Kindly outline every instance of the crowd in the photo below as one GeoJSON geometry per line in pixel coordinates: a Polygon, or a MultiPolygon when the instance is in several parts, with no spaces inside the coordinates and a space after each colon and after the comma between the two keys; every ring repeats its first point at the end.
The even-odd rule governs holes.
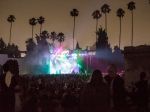
{"type": "Polygon", "coordinates": [[[140,80],[134,84],[132,82],[132,92],[128,92],[125,88],[123,78],[117,74],[117,67],[113,64],[109,65],[107,69],[108,71],[108,75],[103,76],[100,69],[95,69],[91,75],[76,75],[74,74],[64,75],[63,74],[59,75],[15,75],[15,69],[12,69],[13,64],[13,60],[6,62],[2,67],[2,72],[0,76],[0,112],[148,112],[149,94],[150,93],[148,87],[148,81],[145,80],[146,75],[145,71],[140,74],[140,80]]]}

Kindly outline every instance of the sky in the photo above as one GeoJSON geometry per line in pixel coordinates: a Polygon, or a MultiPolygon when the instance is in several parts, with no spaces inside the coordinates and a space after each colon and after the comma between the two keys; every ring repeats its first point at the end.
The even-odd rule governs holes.
{"type": "MultiPolygon", "coordinates": [[[[65,36],[65,42],[62,42],[64,49],[73,49],[73,21],[73,17],[69,15],[71,10],[75,8],[78,9],[79,13],[78,17],[76,17],[75,32],[75,46],[77,41],[80,47],[85,50],[86,46],[91,46],[95,43],[96,31],[96,20],[92,18],[92,13],[96,10],[100,10],[103,4],[108,4],[111,10],[109,14],[107,14],[107,28],[108,42],[113,50],[115,45],[119,45],[119,39],[120,23],[119,19],[116,15],[117,9],[121,8],[126,12],[122,20],[121,44],[120,45],[121,49],[123,50],[125,46],[131,46],[132,25],[131,18],[131,11],[127,9],[127,4],[132,0],[0,0],[0,37],[7,43],[9,42],[10,30],[10,23],[6,20],[10,15],[14,15],[16,19],[12,26],[12,30],[11,43],[13,43],[19,47],[19,50],[23,51],[26,50],[26,46],[25,42],[27,39],[32,37],[32,27],[29,23],[29,19],[33,18],[38,18],[42,16],[46,19],[43,25],[42,30],[46,30],[50,33],[54,31],[57,33],[62,32],[65,36]]],[[[145,45],[150,45],[150,7],[149,0],[134,0],[136,8],[133,13],[134,28],[133,31],[133,46],[145,45]]],[[[98,21],[98,28],[100,28],[100,24],[104,30],[105,28],[105,17],[103,13],[102,16],[98,21]]],[[[40,31],[40,25],[38,24],[34,27],[34,31],[33,33],[35,37],[35,33],[39,35],[40,31]]],[[[59,43],[55,41],[55,45],[59,45],[59,43]]],[[[49,38],[47,41],[52,42],[49,38]]],[[[36,40],[34,37],[34,41],[36,42],[36,40]]]]}

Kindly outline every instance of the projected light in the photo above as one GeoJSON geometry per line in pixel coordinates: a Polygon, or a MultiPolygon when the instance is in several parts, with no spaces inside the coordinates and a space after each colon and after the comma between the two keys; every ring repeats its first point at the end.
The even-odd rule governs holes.
{"type": "Polygon", "coordinates": [[[64,74],[71,73],[73,72],[71,71],[75,71],[75,73],[79,73],[79,68],[77,62],[77,54],[75,53],[71,53],[73,54],[69,55],[69,51],[67,50],[61,51],[63,50],[58,49],[56,53],[55,51],[55,54],[51,54],[50,63],[49,61],[50,69],[49,67],[50,74],[56,74],[61,72],[62,73],[66,73],[64,74]]]}

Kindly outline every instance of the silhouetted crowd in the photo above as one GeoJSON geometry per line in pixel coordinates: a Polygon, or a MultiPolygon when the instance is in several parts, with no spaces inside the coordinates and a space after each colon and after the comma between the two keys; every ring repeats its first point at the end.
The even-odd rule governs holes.
{"type": "Polygon", "coordinates": [[[146,75],[145,71],[140,74],[140,79],[137,83],[133,83],[127,88],[131,88],[131,92],[127,91],[126,87],[124,85],[124,81],[122,77],[117,74],[117,67],[113,64],[109,65],[107,69],[109,74],[104,76],[99,69],[95,69],[91,75],[82,74],[82,75],[69,74],[53,75],[15,75],[18,68],[12,68],[14,61],[12,60],[6,62],[2,67],[2,72],[0,76],[0,112],[148,112],[149,96],[149,85],[150,81],[145,80],[146,75]]]}

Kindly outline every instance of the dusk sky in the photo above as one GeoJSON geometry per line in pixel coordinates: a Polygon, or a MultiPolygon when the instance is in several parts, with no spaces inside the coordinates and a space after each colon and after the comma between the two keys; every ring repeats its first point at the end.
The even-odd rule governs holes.
{"type": "MultiPolygon", "coordinates": [[[[12,32],[11,43],[15,43],[15,45],[18,45],[19,49],[23,51],[26,50],[26,46],[25,42],[27,38],[32,37],[32,27],[29,23],[29,19],[33,18],[38,18],[42,16],[46,19],[43,25],[42,30],[46,30],[50,33],[54,31],[57,33],[62,32],[66,38],[64,43],[62,43],[65,49],[72,49],[73,25],[73,17],[69,15],[73,8],[78,9],[79,13],[78,17],[76,17],[75,38],[75,42],[79,41],[78,42],[81,48],[84,49],[88,46],[92,46],[95,42],[95,38],[96,36],[95,32],[96,28],[96,20],[92,18],[92,13],[96,10],[100,10],[102,5],[107,4],[109,5],[111,10],[109,14],[107,14],[107,25],[108,41],[113,49],[114,45],[119,45],[119,39],[120,23],[119,19],[116,15],[117,9],[121,8],[125,11],[125,15],[122,19],[122,26],[121,47],[122,50],[126,46],[131,46],[131,39],[132,29],[131,24],[132,26],[131,19],[131,11],[127,9],[127,4],[132,0],[0,0],[0,35],[6,43],[8,43],[10,34],[10,24],[7,20],[9,15],[14,15],[16,19],[12,26],[12,32]]],[[[134,16],[133,17],[134,21],[133,40],[133,46],[144,45],[150,45],[150,7],[149,0],[134,0],[136,8],[133,12],[134,16]]],[[[105,29],[105,17],[103,13],[102,16],[98,21],[98,28],[100,28],[100,24],[105,29]]],[[[33,33],[35,37],[35,33],[39,35],[40,29],[40,25],[38,24],[34,27],[34,31],[33,33]]],[[[59,45],[59,42],[55,42],[56,45],[59,45]]],[[[34,41],[36,42],[36,40],[34,37],[34,41]]],[[[52,42],[49,39],[48,42],[52,42]]]]}

